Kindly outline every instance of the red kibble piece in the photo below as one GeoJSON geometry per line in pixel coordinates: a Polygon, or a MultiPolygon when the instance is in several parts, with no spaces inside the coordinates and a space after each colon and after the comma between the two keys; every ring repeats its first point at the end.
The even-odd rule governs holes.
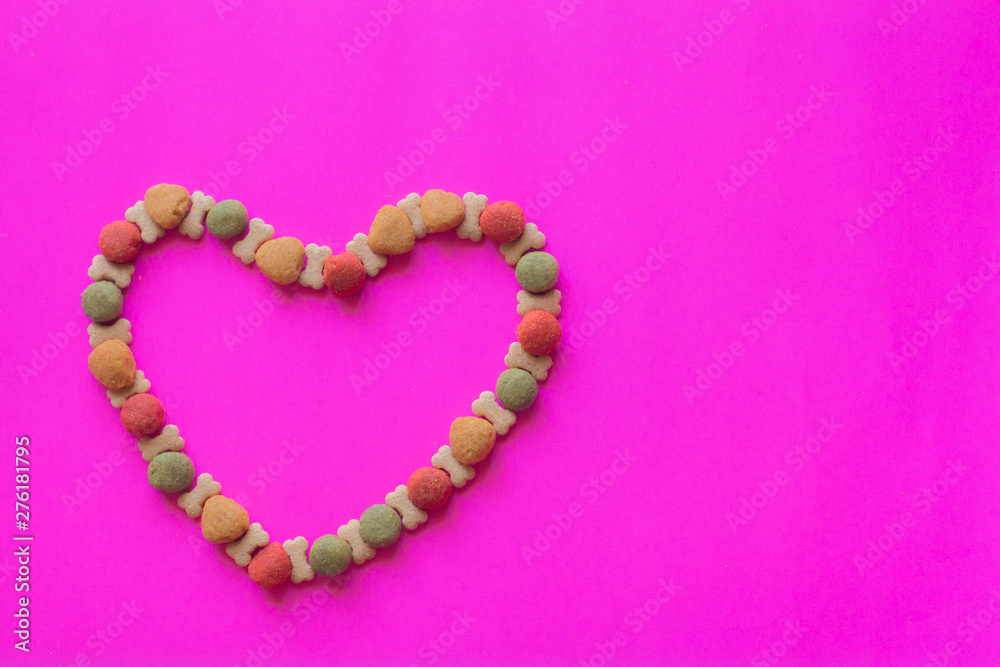
{"type": "Polygon", "coordinates": [[[337,296],[348,296],[357,293],[364,285],[366,273],[363,265],[360,259],[352,253],[345,252],[326,258],[323,267],[323,281],[337,296]]]}
{"type": "Polygon", "coordinates": [[[162,427],[165,415],[163,404],[158,398],[147,393],[140,393],[129,397],[122,406],[120,416],[122,424],[126,431],[133,435],[141,437],[153,435],[162,427]]]}
{"type": "Polygon", "coordinates": [[[500,201],[489,204],[480,216],[480,226],[484,234],[493,241],[499,244],[512,242],[521,236],[525,225],[525,215],[520,206],[513,202],[505,201],[500,201]]]}
{"type": "Polygon", "coordinates": [[[407,489],[410,500],[416,506],[426,510],[436,510],[448,503],[453,489],[449,475],[442,470],[431,467],[421,467],[412,473],[407,484],[407,489]]]}
{"type": "Polygon", "coordinates": [[[561,340],[562,332],[561,326],[557,318],[545,311],[537,310],[528,313],[517,327],[516,334],[522,348],[528,353],[536,356],[547,355],[554,351],[558,346],[561,340]]]}
{"type": "Polygon", "coordinates": [[[108,261],[118,263],[129,262],[137,256],[142,243],[140,230],[136,225],[124,220],[109,223],[103,227],[99,234],[98,242],[101,253],[108,261]]]}
{"type": "Polygon", "coordinates": [[[292,569],[290,559],[280,542],[272,542],[257,552],[253,557],[248,567],[249,574],[252,580],[264,588],[272,588],[282,583],[288,579],[292,569]]]}

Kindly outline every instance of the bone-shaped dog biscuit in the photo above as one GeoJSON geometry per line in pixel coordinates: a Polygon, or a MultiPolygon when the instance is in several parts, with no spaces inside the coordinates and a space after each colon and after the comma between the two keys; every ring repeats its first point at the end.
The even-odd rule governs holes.
{"type": "Polygon", "coordinates": [[[120,409],[128,398],[135,394],[148,392],[151,385],[149,381],[145,378],[142,370],[137,370],[133,384],[126,388],[116,390],[112,389],[108,389],[106,393],[112,404],[116,408],[120,409]]]}
{"type": "Polygon", "coordinates": [[[109,262],[104,256],[99,254],[93,257],[92,264],[88,271],[88,276],[95,281],[104,280],[111,280],[120,288],[125,288],[129,286],[135,269],[134,265],[130,263],[117,263],[109,262]]]}
{"type": "Polygon", "coordinates": [[[533,376],[535,380],[544,381],[547,377],[548,370],[553,365],[553,361],[550,356],[546,355],[538,356],[532,355],[523,350],[519,342],[510,344],[509,351],[504,360],[507,368],[518,368],[527,371],[533,376]]]}
{"type": "Polygon", "coordinates": [[[327,246],[321,246],[314,243],[311,243],[305,246],[305,253],[307,260],[305,268],[301,273],[299,277],[299,282],[301,285],[311,287],[318,290],[325,287],[323,280],[323,266],[326,258],[330,257],[333,254],[331,248],[327,246]]]}
{"type": "Polygon", "coordinates": [[[256,252],[263,243],[272,239],[275,232],[274,227],[265,223],[259,218],[252,218],[249,223],[247,236],[233,245],[233,251],[234,255],[240,258],[243,263],[249,265],[254,261],[256,252]]]}
{"type": "Polygon", "coordinates": [[[289,557],[292,567],[290,578],[293,583],[300,583],[304,581],[311,581],[314,577],[314,572],[307,562],[306,553],[309,545],[305,537],[299,536],[292,540],[287,540],[283,543],[283,547],[289,557]]]}
{"type": "Polygon", "coordinates": [[[522,317],[535,310],[541,310],[550,313],[557,318],[561,313],[561,291],[554,289],[541,294],[534,294],[521,289],[517,294],[518,304],[517,311],[518,315],[522,317]]]}
{"type": "Polygon", "coordinates": [[[140,200],[133,206],[126,210],[125,218],[130,222],[134,223],[140,228],[142,240],[148,244],[152,243],[165,234],[166,230],[159,226],[149,215],[146,210],[144,201],[140,200]]]}
{"type": "Polygon", "coordinates": [[[423,220],[420,208],[420,202],[421,196],[417,193],[410,193],[406,198],[398,202],[397,207],[405,213],[409,219],[413,228],[416,238],[423,238],[427,233],[427,228],[423,220]]]}
{"type": "Polygon", "coordinates": [[[181,452],[184,448],[184,439],[179,436],[179,431],[177,425],[165,425],[160,434],[151,438],[141,438],[138,443],[139,448],[145,461],[149,462],[161,453],[168,451],[181,452]]]}
{"type": "Polygon", "coordinates": [[[227,544],[226,549],[226,553],[241,567],[247,567],[252,559],[253,552],[257,549],[267,545],[269,541],[269,534],[263,530],[261,524],[257,523],[252,523],[245,534],[237,540],[227,544]]]}
{"type": "Polygon", "coordinates": [[[447,472],[450,476],[452,485],[457,488],[461,488],[470,480],[475,477],[475,470],[471,467],[460,463],[453,455],[450,446],[444,445],[432,457],[431,462],[434,467],[441,469],[447,472]]]}
{"type": "Polygon", "coordinates": [[[498,435],[505,435],[516,422],[516,414],[500,405],[492,392],[485,391],[480,394],[480,398],[473,402],[471,408],[475,415],[487,419],[493,426],[498,435]]]}
{"type": "Polygon", "coordinates": [[[463,197],[463,201],[465,206],[465,212],[463,222],[457,227],[457,234],[459,238],[471,240],[477,242],[481,240],[483,235],[480,225],[480,218],[482,213],[488,204],[488,198],[484,195],[478,195],[468,191],[463,197]]]}
{"type": "Polygon", "coordinates": [[[202,513],[203,507],[206,501],[211,497],[220,494],[222,489],[221,484],[213,480],[212,474],[206,472],[199,475],[194,489],[179,496],[177,502],[180,507],[185,510],[188,516],[193,519],[198,518],[202,513]]]}
{"type": "Polygon", "coordinates": [[[498,249],[504,256],[507,263],[512,266],[516,265],[521,257],[527,252],[532,249],[538,250],[544,247],[545,243],[545,236],[540,232],[534,223],[528,223],[525,227],[521,236],[513,242],[501,244],[498,249]]]}
{"type": "Polygon", "coordinates": [[[357,233],[351,242],[346,245],[346,251],[358,257],[361,261],[369,277],[376,277],[379,271],[386,266],[387,262],[386,256],[373,252],[368,244],[368,236],[362,233],[357,233]]]}
{"type": "Polygon", "coordinates": [[[374,549],[364,541],[360,534],[360,522],[356,519],[351,519],[347,525],[338,527],[337,536],[346,541],[351,546],[353,560],[356,564],[361,565],[366,561],[374,557],[376,553],[374,549]]]}
{"type": "Polygon", "coordinates": [[[204,222],[208,212],[215,203],[214,198],[206,195],[200,191],[196,191],[191,194],[192,202],[188,213],[178,226],[178,232],[183,235],[187,236],[193,240],[197,240],[201,238],[204,232],[204,222]]]}
{"type": "MultiPolygon", "coordinates": [[[[132,340],[132,336],[130,330],[130,322],[126,319],[120,318],[110,325],[104,325],[96,323],[92,323],[88,325],[87,330],[89,337],[89,342],[92,348],[96,347],[105,341],[115,339],[120,340],[127,345],[131,344],[132,340]]],[[[137,380],[139,376],[137,371],[137,380]]]]}
{"type": "Polygon", "coordinates": [[[412,530],[416,528],[421,524],[427,521],[428,517],[427,512],[413,504],[409,497],[408,490],[406,485],[399,485],[394,491],[386,495],[386,504],[400,514],[403,524],[407,529],[412,530]]]}

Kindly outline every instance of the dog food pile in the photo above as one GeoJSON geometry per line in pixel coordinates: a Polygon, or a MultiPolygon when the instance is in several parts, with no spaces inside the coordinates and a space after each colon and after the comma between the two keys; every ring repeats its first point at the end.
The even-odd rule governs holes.
{"type": "Polygon", "coordinates": [[[147,475],[150,486],[167,494],[178,494],[177,504],[191,519],[199,519],[203,537],[212,544],[227,544],[226,553],[262,587],[271,588],[290,580],[294,583],[343,573],[352,561],[358,565],[375,556],[375,550],[396,544],[404,527],[411,531],[427,520],[427,513],[447,505],[454,488],[461,488],[476,474],[472,467],[490,456],[498,435],[506,434],[519,413],[532,405],[553,361],[549,356],[561,341],[558,261],[543,250],[545,238],[517,204],[505,200],[489,204],[485,196],[469,193],[462,197],[440,190],[412,193],[395,205],[379,208],[367,234],[357,233],[341,253],[288,236],[275,238],[275,229],[258,218],[251,219],[245,206],[237,200],[219,201],[177,185],[159,184],[147,189],[144,198],[126,211],[125,219],[107,224],[98,235],[98,254],[87,273],[93,281],[82,293],[82,310],[92,322],[88,327],[91,349],[87,367],[104,388],[126,431],[138,438],[138,446],[148,464],[147,475]],[[455,229],[460,238],[480,241],[484,235],[497,246],[519,283],[518,313],[522,318],[493,392],[483,391],[472,404],[472,416],[460,416],[451,423],[448,442],[431,457],[431,466],[417,468],[405,483],[331,534],[319,536],[309,545],[304,537],[273,543],[259,523],[251,523],[247,509],[221,493],[221,485],[208,473],[197,474],[176,426],[167,424],[163,403],[150,392],[150,382],[138,368],[131,350],[131,322],[123,318],[124,290],[128,289],[141,246],[155,242],[172,228],[196,241],[205,230],[224,243],[233,240],[232,253],[246,264],[255,263],[267,278],[280,285],[300,284],[345,298],[356,294],[387,265],[388,256],[410,253],[419,238],[455,229]]]}

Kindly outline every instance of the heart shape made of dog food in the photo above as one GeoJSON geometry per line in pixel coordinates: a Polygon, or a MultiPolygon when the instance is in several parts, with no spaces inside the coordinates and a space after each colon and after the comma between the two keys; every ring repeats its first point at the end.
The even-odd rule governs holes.
{"type": "Polygon", "coordinates": [[[435,188],[379,208],[367,234],[357,233],[336,256],[328,246],[305,244],[295,237],[274,238],[275,229],[259,218],[250,218],[245,206],[237,200],[216,201],[199,191],[165,183],[151,186],[122,219],[103,226],[88,275],[93,281],[82,293],[82,308],[90,320],[88,369],[103,386],[126,431],[137,437],[151,487],[178,496],[177,504],[191,519],[200,519],[202,534],[211,543],[226,544],[226,552],[258,584],[267,589],[288,581],[296,583],[343,573],[352,561],[359,565],[374,557],[377,549],[396,544],[403,528],[415,530],[450,499],[453,488],[461,488],[476,475],[473,466],[489,457],[498,436],[505,435],[516,420],[516,413],[529,408],[535,401],[538,382],[545,380],[561,337],[561,291],[554,289],[560,268],[554,258],[542,250],[546,240],[517,204],[505,200],[490,204],[485,196],[469,192],[462,197],[435,188]],[[406,254],[426,235],[454,230],[460,238],[478,242],[485,236],[496,244],[519,284],[517,312],[522,318],[504,361],[507,368],[498,377],[494,392],[484,391],[471,404],[472,415],[455,418],[450,427],[449,442],[432,455],[429,466],[419,468],[379,502],[330,533],[309,541],[303,536],[281,542],[272,539],[259,523],[251,523],[247,509],[223,494],[221,484],[207,471],[197,475],[177,426],[165,423],[164,404],[150,392],[150,382],[138,368],[131,350],[131,322],[122,317],[124,297],[135,269],[133,263],[143,245],[153,243],[173,229],[195,241],[201,239],[206,228],[217,239],[236,239],[231,251],[245,264],[255,263],[267,278],[280,285],[296,284],[346,297],[356,294],[387,265],[388,256],[406,254]]]}

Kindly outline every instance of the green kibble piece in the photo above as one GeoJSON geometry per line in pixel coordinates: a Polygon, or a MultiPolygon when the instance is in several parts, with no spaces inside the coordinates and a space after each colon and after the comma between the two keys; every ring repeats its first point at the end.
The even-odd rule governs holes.
{"type": "Polygon", "coordinates": [[[514,412],[518,412],[526,409],[532,405],[537,395],[537,383],[531,374],[521,369],[506,369],[500,374],[496,386],[496,395],[501,404],[506,408],[514,412]]]}
{"type": "Polygon", "coordinates": [[[124,298],[122,292],[112,281],[97,281],[88,286],[82,293],[82,308],[87,317],[97,323],[103,323],[115,320],[122,314],[123,302],[124,298]]]}
{"type": "Polygon", "coordinates": [[[557,260],[547,252],[530,252],[521,257],[516,266],[515,274],[518,282],[527,292],[540,293],[550,290],[557,282],[559,273],[559,266],[557,260]]]}
{"type": "Polygon", "coordinates": [[[210,209],[206,218],[206,224],[209,232],[218,238],[228,239],[240,235],[247,229],[249,218],[247,210],[243,204],[237,200],[230,199],[219,202],[210,209]]]}
{"type": "Polygon", "coordinates": [[[190,488],[194,479],[194,467],[192,461],[185,454],[178,452],[166,452],[158,455],[150,463],[148,467],[148,480],[153,488],[171,493],[180,493],[190,488]]]}
{"type": "Polygon", "coordinates": [[[308,556],[308,563],[315,573],[322,576],[335,576],[346,570],[352,559],[352,550],[349,544],[343,539],[335,535],[327,534],[316,539],[310,548],[308,556]]]}
{"type": "Polygon", "coordinates": [[[375,548],[383,548],[395,544],[399,537],[401,529],[401,519],[395,510],[384,504],[377,504],[368,508],[361,516],[359,530],[361,537],[366,543],[375,548]]]}

